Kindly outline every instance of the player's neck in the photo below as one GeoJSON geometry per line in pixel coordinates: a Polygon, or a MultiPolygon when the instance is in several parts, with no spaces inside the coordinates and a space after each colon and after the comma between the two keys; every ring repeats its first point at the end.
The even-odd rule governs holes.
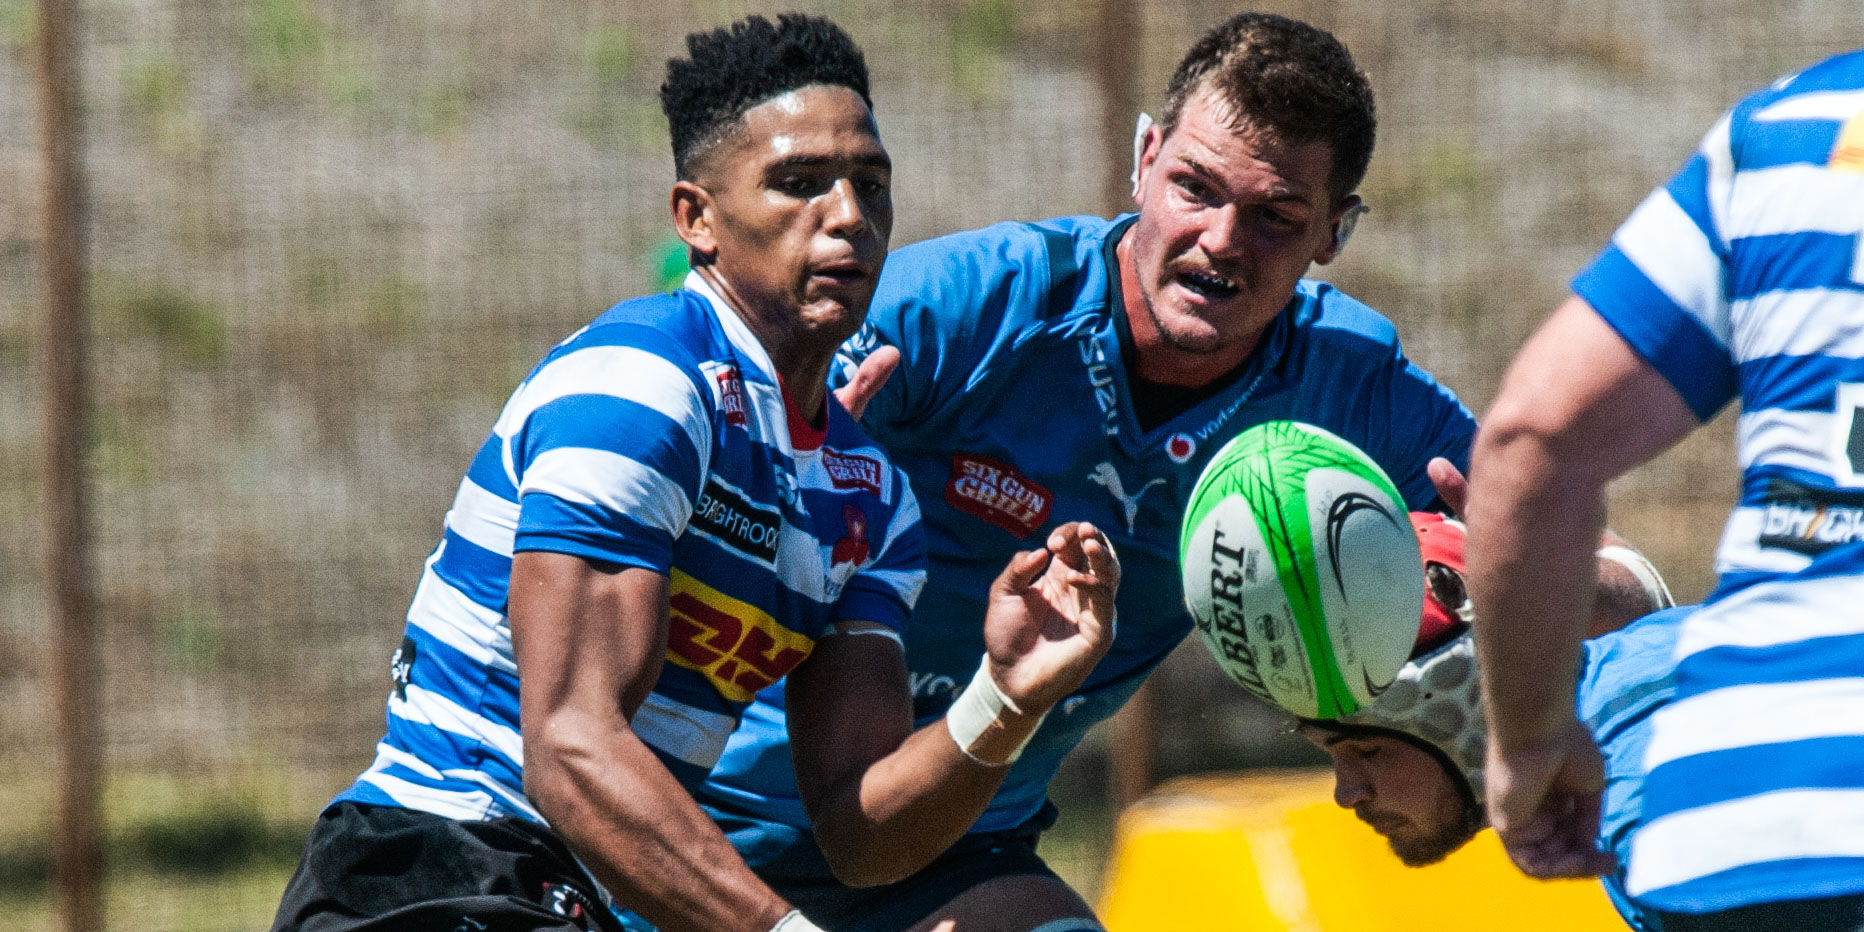
{"type": "Polygon", "coordinates": [[[1208,385],[1231,374],[1254,350],[1260,336],[1225,347],[1220,352],[1200,353],[1183,350],[1170,344],[1155,322],[1145,302],[1145,296],[1132,253],[1132,238],[1130,232],[1114,247],[1119,269],[1121,300],[1132,342],[1133,358],[1127,362],[1131,371],[1142,379],[1163,385],[1193,388],[1208,385]]]}
{"type": "Polygon", "coordinates": [[[752,306],[715,267],[697,268],[698,273],[735,312],[763,348],[784,387],[786,401],[804,415],[804,420],[816,426],[824,424],[827,376],[839,343],[825,346],[815,346],[808,333],[795,325],[794,315],[752,306]]]}

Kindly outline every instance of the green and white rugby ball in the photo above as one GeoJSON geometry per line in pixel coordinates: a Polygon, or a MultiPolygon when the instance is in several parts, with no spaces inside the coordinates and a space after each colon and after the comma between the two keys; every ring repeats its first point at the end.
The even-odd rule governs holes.
{"type": "Polygon", "coordinates": [[[1416,639],[1424,592],[1420,551],[1405,502],[1383,470],[1356,446],[1324,429],[1292,421],[1274,421],[1245,430],[1217,452],[1199,478],[1186,511],[1180,542],[1180,564],[1187,606],[1208,647],[1227,674],[1255,696],[1302,718],[1328,719],[1349,715],[1369,704],[1394,680],[1416,639]]]}

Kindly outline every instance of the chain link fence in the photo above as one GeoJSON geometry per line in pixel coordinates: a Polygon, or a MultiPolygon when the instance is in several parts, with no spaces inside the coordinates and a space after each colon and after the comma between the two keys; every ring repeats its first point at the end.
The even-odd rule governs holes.
{"type": "MultiPolygon", "coordinates": [[[[108,925],[148,931],[263,928],[317,808],[370,760],[404,608],[458,480],[507,393],[547,347],[615,300],[655,289],[668,248],[671,160],[655,89],[683,34],[759,10],[737,2],[513,4],[474,0],[89,0],[80,5],[80,71],[94,344],[88,473],[103,661],[90,680],[104,707],[108,925]]],[[[1381,143],[1363,192],[1373,209],[1344,258],[1320,272],[1394,318],[1412,355],[1481,410],[1513,350],[1626,212],[1680,163],[1722,108],[1753,87],[1864,39],[1864,8],[1854,0],[1545,0],[1440,0],[1410,4],[1279,0],[1266,7],[1331,29],[1351,46],[1379,93],[1381,143]]],[[[867,48],[882,132],[896,162],[896,245],[989,222],[1105,210],[1106,179],[1127,173],[1126,154],[1101,145],[1095,8],[1057,0],[852,0],[798,5],[838,19],[867,48]]],[[[0,909],[6,928],[54,928],[47,878],[55,787],[37,395],[39,333],[31,1],[0,0],[0,909]]],[[[1683,598],[1707,592],[1709,555],[1735,488],[1729,417],[1615,487],[1613,525],[1655,557],[1683,598]]],[[[1293,761],[1302,752],[1190,647],[1166,665],[1157,701],[1162,774],[1293,761]]],[[[1091,886],[1106,841],[1105,741],[1088,745],[1062,776],[1061,868],[1091,886]]],[[[1132,81],[1153,108],[1181,51],[1235,7],[1192,0],[1136,8],[1132,81]]]]}

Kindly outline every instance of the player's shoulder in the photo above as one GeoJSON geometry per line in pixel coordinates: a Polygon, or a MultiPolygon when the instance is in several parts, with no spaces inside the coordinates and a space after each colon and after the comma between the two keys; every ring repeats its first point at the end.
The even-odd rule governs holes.
{"type": "Polygon", "coordinates": [[[1387,317],[1329,283],[1304,278],[1297,286],[1295,322],[1297,326],[1310,332],[1314,339],[1326,345],[1327,350],[1357,347],[1381,354],[1388,354],[1399,345],[1399,337],[1395,327],[1387,317]]]}
{"type": "MultiPolygon", "coordinates": [[[[1801,139],[1809,134],[1807,122],[1837,125],[1859,114],[1855,95],[1864,89],[1864,49],[1833,56],[1753,92],[1734,105],[1725,116],[1729,142],[1738,159],[1742,153],[1758,153],[1766,164],[1781,160],[1781,149],[1796,149],[1795,142],[1808,142],[1807,153],[1825,154],[1824,133],[1810,133],[1819,140],[1801,139]]],[[[1766,165],[1736,167],[1770,167],[1766,165]]]]}
{"type": "Polygon", "coordinates": [[[571,334],[553,348],[545,362],[582,350],[611,347],[626,347],[652,353],[678,365],[692,365],[717,355],[721,341],[715,318],[704,297],[692,291],[683,290],[628,299],[614,304],[582,328],[571,334]]]}
{"type": "Polygon", "coordinates": [[[1090,216],[1055,218],[1037,222],[1007,221],[926,239],[900,248],[890,255],[880,281],[883,289],[920,279],[939,278],[988,282],[1019,278],[1040,272],[1048,273],[1053,266],[1065,264],[1078,267],[1089,262],[1117,222],[1090,216]]]}
{"type": "Polygon", "coordinates": [[[1590,721],[1623,714],[1629,705],[1650,701],[1662,701],[1673,687],[1674,648],[1683,624],[1700,606],[1688,605],[1658,611],[1619,629],[1588,640],[1584,645],[1584,668],[1579,697],[1581,715],[1590,721]]]}

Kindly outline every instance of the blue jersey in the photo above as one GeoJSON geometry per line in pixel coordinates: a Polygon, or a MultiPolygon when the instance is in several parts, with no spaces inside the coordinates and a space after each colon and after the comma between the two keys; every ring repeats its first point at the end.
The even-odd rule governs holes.
{"type": "Polygon", "coordinates": [[[1657,716],[1647,760],[1646,820],[1634,839],[1628,888],[1640,901],[1671,911],[1704,912],[1769,901],[1864,892],[1864,646],[1864,388],[1864,51],[1829,60],[1744,99],[1719,121],[1678,175],[1636,209],[1573,288],[1705,419],[1737,395],[1742,403],[1736,448],[1744,485],[1717,552],[1718,587],[1684,629],[1678,643],[1677,700],[1657,716]]]}
{"type": "Polygon", "coordinates": [[[1631,837],[1643,818],[1644,756],[1650,740],[1652,715],[1672,699],[1675,689],[1672,657],[1679,628],[1696,609],[1695,605],[1657,612],[1622,629],[1590,640],[1583,645],[1583,671],[1577,687],[1577,712],[1605,756],[1607,782],[1601,803],[1601,846],[1619,859],[1620,872],[1602,879],[1606,892],[1627,923],[1640,932],[1658,932],[1660,920],[1630,900],[1624,886],[1624,867],[1629,861],[1631,837]]]}
{"type": "MultiPolygon", "coordinates": [[[[1464,464],[1475,423],[1455,397],[1403,356],[1390,322],[1327,284],[1304,281],[1234,382],[1153,430],[1141,429],[1129,389],[1113,246],[1131,219],[1065,218],[1038,224],[1008,223],[906,246],[888,258],[866,329],[846,348],[850,365],[883,343],[900,348],[904,363],[864,413],[863,423],[908,474],[926,512],[928,585],[904,638],[916,717],[922,724],[942,715],[979,666],[987,589],[1014,552],[1038,546],[1059,523],[1086,519],[1109,535],[1123,563],[1115,643],[1079,689],[1053,709],[973,830],[1013,828],[1037,812],[1060,761],[1094,724],[1111,716],[1190,630],[1177,565],[1179,526],[1190,491],[1209,457],[1234,435],[1265,420],[1294,419],[1325,427],[1360,446],[1386,469],[1412,508],[1423,508],[1437,497],[1424,468],[1435,455],[1464,464]]],[[[779,689],[761,693],[705,790],[737,811],[796,827],[807,825],[795,788],[779,689]]]]}
{"type": "Polygon", "coordinates": [[[516,815],[542,821],[523,793],[518,677],[506,608],[512,556],[517,551],[552,551],[664,574],[670,577],[670,623],[663,671],[630,725],[690,789],[711,769],[746,703],[802,661],[831,624],[855,619],[900,628],[923,582],[923,539],[915,500],[901,475],[831,398],[824,430],[792,415],[767,354],[738,317],[695,274],[683,292],[620,303],[551,351],[515,391],[463,480],[410,607],[377,760],[339,799],[399,806],[466,820],[516,815]]]}

